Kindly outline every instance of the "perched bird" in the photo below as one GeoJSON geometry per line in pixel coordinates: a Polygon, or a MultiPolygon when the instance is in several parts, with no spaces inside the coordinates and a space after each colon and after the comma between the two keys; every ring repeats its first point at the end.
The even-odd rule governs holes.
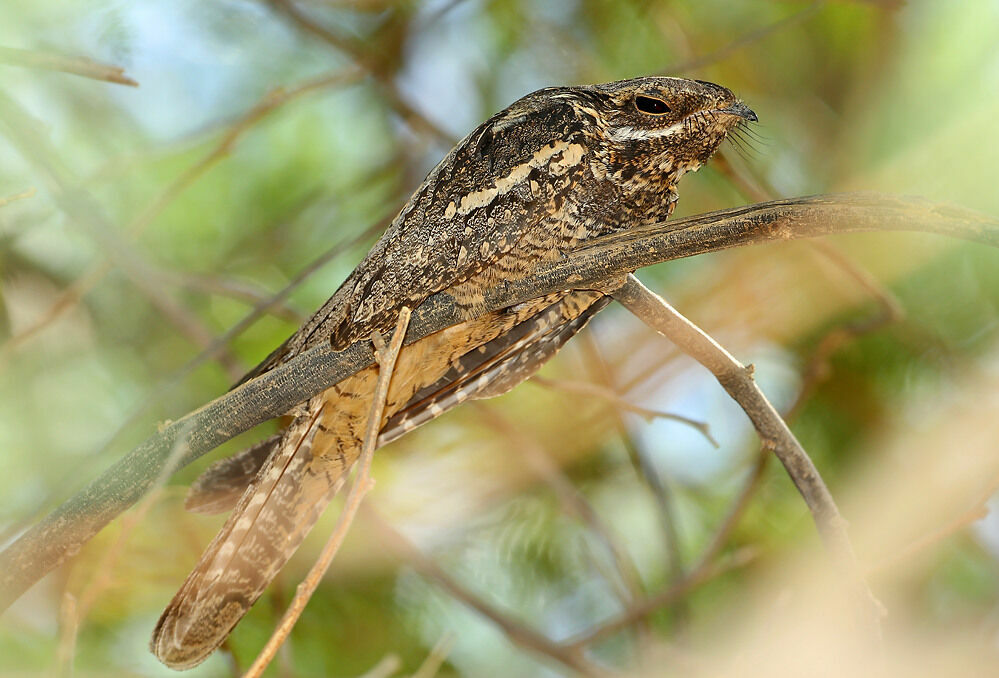
{"type": "MultiPolygon", "coordinates": [[[[706,82],[664,77],[647,77],[591,86],[546,88],[523,97],[473,130],[433,169],[368,254],[334,294],[293,336],[243,379],[250,379],[324,341],[339,349],[393,328],[401,306],[413,308],[438,291],[451,294],[466,320],[405,347],[399,355],[389,391],[379,443],[384,444],[466,400],[499,396],[530,376],[610,300],[599,291],[578,290],[555,293],[497,311],[482,312],[483,292],[506,280],[522,278],[541,262],[556,260],[590,238],[669,218],[676,202],[678,178],[704,164],[731,131],[757,117],[726,88],[706,82]]],[[[196,666],[217,648],[288,560],[340,487],[359,455],[377,374],[373,365],[294,408],[293,423],[276,436],[210,467],[192,488],[187,508],[208,513],[233,508],[231,515],[160,618],[150,645],[161,662],[178,669],[196,666]]]]}

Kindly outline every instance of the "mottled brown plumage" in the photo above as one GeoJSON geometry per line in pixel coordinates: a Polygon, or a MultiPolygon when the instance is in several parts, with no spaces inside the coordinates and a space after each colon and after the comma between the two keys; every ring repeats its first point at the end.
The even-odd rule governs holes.
{"type": "MultiPolygon", "coordinates": [[[[526,96],[486,121],[460,142],[430,174],[369,253],[325,305],[302,328],[245,378],[253,378],[320,342],[331,341],[336,349],[392,329],[401,306],[415,307],[435,292],[448,291],[468,320],[403,348],[393,376],[379,442],[384,444],[467,399],[499,396],[534,373],[609,300],[598,291],[566,291],[491,313],[481,313],[482,292],[500,282],[525,276],[540,262],[554,260],[592,237],[666,219],[675,205],[677,179],[704,163],[734,127],[756,116],[727,89],[708,83],[669,78],[642,78],[593,86],[544,89],[526,96]]],[[[356,374],[295,409],[293,423],[278,436],[211,467],[195,485],[187,505],[195,510],[219,511],[237,502],[232,514],[162,616],[153,634],[152,649],[166,665],[183,669],[200,663],[220,644],[308,533],[358,457],[377,373],[374,366],[356,374]]]]}

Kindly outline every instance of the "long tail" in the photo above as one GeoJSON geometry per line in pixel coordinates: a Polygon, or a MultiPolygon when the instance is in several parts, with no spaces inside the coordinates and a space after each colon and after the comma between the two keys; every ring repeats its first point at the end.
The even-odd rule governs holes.
{"type": "Polygon", "coordinates": [[[319,464],[312,454],[323,426],[324,400],[317,398],[310,401],[307,414],[297,419],[285,432],[275,450],[242,494],[233,512],[160,618],[152,636],[151,649],[164,664],[176,669],[190,668],[200,663],[219,646],[298,547],[343,482],[348,464],[319,464]]]}
{"type": "MultiPolygon", "coordinates": [[[[192,487],[186,504],[195,511],[214,512],[227,509],[237,497],[236,488],[250,481],[230,516],[161,617],[153,633],[151,649],[164,664],[180,670],[201,663],[224,640],[300,544],[341,485],[358,456],[377,371],[370,367],[310,400],[288,430],[212,467],[192,487]]],[[[426,338],[403,351],[393,379],[379,443],[383,445],[468,399],[491,397],[505,392],[534,373],[607,302],[607,298],[591,292],[575,292],[522,305],[426,338]],[[449,352],[463,337],[487,336],[485,343],[469,340],[469,350],[456,356],[449,352]]]]}

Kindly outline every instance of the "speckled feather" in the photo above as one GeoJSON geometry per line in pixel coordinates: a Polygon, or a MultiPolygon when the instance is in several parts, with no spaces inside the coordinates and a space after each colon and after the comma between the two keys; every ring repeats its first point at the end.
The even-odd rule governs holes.
{"type": "MultiPolygon", "coordinates": [[[[403,348],[389,390],[379,443],[384,444],[466,400],[502,394],[534,373],[609,300],[598,291],[565,291],[490,313],[481,312],[482,293],[500,282],[526,276],[541,261],[557,259],[587,239],[632,226],[661,221],[673,211],[678,177],[704,163],[734,126],[756,117],[726,89],[709,83],[669,78],[643,78],[585,87],[551,88],[532,93],[487,120],[457,145],[428,176],[377,243],[326,304],[289,339],[243,379],[253,378],[323,341],[340,348],[391,329],[403,304],[414,308],[435,292],[447,291],[462,311],[465,321],[403,348]]],[[[185,669],[203,661],[224,639],[291,556],[341,485],[359,453],[377,373],[371,366],[295,408],[293,423],[281,433],[229,461],[213,465],[192,489],[187,505],[209,513],[236,505],[231,515],[163,614],[153,634],[152,650],[168,666],[185,669]]]]}

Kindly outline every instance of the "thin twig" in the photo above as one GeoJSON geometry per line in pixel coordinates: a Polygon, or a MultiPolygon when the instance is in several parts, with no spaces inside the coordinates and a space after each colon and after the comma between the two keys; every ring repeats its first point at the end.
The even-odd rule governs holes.
{"type": "Polygon", "coordinates": [[[79,627],[79,616],[77,612],[76,598],[68,590],[63,592],[59,613],[59,641],[56,653],[56,675],[62,678],[70,678],[73,674],[73,670],[79,627]]]}
{"type": "Polygon", "coordinates": [[[626,283],[613,292],[613,297],[651,327],[667,337],[683,351],[705,366],[747,414],[757,431],[765,448],[772,449],[787,471],[804,499],[827,547],[860,595],[861,605],[867,608],[866,621],[870,626],[870,631],[880,637],[880,618],[882,610],[863,578],[846,530],[846,524],[819,473],[803,448],[752,378],[752,367],[745,367],[709,336],[670,306],[663,298],[649,290],[633,275],[629,275],[626,283]]]}
{"type": "Polygon", "coordinates": [[[710,431],[710,427],[708,423],[673,413],[644,407],[632,403],[622,396],[615,390],[589,381],[554,379],[545,377],[535,376],[529,382],[543,387],[583,395],[599,397],[610,402],[619,408],[640,415],[649,422],[656,419],[664,419],[678,422],[686,425],[701,433],[713,447],[718,448],[719,444],[710,431]]]}
{"type": "Polygon", "coordinates": [[[0,207],[3,207],[14,202],[36,196],[37,190],[33,187],[22,192],[6,197],[0,197],[0,207]]]}
{"type": "MultiPolygon", "coordinates": [[[[880,230],[929,231],[999,247],[999,220],[973,211],[913,198],[871,194],[847,194],[796,198],[719,211],[658,225],[640,226],[594,240],[556,262],[539,266],[523,279],[506,282],[485,293],[481,310],[486,313],[565,289],[593,289],[610,278],[655,263],[750,244],[839,233],[880,230]]],[[[375,362],[367,341],[335,353],[321,337],[317,344],[283,364],[176,421],[168,423],[24,533],[0,554],[0,611],[82,545],[122,511],[134,503],[157,476],[175,441],[188,430],[188,454],[180,463],[187,464],[231,438],[264,421],[288,412],[291,408],[375,362]]],[[[452,297],[442,292],[428,298],[415,310],[406,341],[410,343],[467,319],[452,297]]]]}
{"type": "Polygon", "coordinates": [[[135,87],[138,87],[138,82],[124,75],[124,68],[101,63],[85,57],[78,57],[54,53],[5,47],[0,47],[0,63],[17,66],[58,71],[76,75],[92,79],[135,87]]]}
{"type": "Polygon", "coordinates": [[[447,632],[439,639],[417,671],[412,674],[411,678],[434,678],[447,658],[451,651],[455,642],[455,636],[451,632],[447,632]]]}
{"type": "MultiPolygon", "coordinates": [[[[357,464],[358,468],[354,482],[346,499],[344,508],[333,532],[307,576],[297,588],[296,593],[285,614],[265,646],[243,678],[258,678],[270,663],[298,620],[308,601],[318,586],[343,542],[356,515],[364,495],[371,489],[370,467],[382,422],[385,405],[391,380],[410,320],[410,308],[404,307],[400,310],[397,324],[388,347],[376,346],[375,356],[379,366],[378,378],[373,395],[362,448],[357,464]]],[[[381,342],[380,334],[372,337],[376,344],[381,342]]]]}
{"type": "Polygon", "coordinates": [[[357,678],[389,678],[397,672],[402,666],[402,662],[398,655],[391,653],[382,658],[377,664],[357,678]]]}

